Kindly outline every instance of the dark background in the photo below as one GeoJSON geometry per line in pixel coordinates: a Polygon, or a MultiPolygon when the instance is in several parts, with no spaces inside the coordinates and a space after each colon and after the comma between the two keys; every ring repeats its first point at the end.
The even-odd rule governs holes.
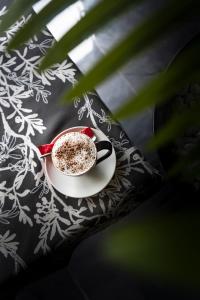
{"type": "MultiPolygon", "coordinates": [[[[106,260],[106,258],[102,256],[101,243],[105,236],[111,229],[108,228],[81,243],[76,249],[73,254],[68,267],[58,271],[39,281],[24,288],[16,299],[89,299],[94,300],[107,299],[111,300],[130,299],[138,300],[157,299],[200,299],[200,294],[196,291],[188,290],[184,287],[177,287],[165,282],[161,282],[158,278],[144,278],[134,273],[130,273],[106,260]]],[[[97,90],[101,98],[112,112],[132,93],[137,93],[138,89],[147,81],[154,77],[158,73],[166,70],[176,56],[200,29],[199,19],[190,19],[179,31],[175,28],[173,33],[161,41],[157,46],[153,47],[135,61],[131,62],[106,83],[97,88],[97,90]]],[[[80,61],[75,61],[83,73],[114,43],[132,26],[134,26],[151,11],[157,8],[161,2],[152,0],[146,2],[142,5],[124,15],[121,19],[110,24],[95,36],[93,51],[80,61]]],[[[195,199],[190,198],[188,192],[185,187],[174,182],[166,182],[158,192],[150,199],[124,219],[111,227],[121,226],[127,220],[139,218],[144,218],[148,215],[155,215],[185,209],[189,209],[197,204],[195,199]]],[[[154,109],[150,109],[136,118],[127,120],[121,122],[123,127],[135,145],[144,151],[144,146],[149,137],[153,135],[154,113],[154,109]]],[[[146,157],[164,174],[162,163],[157,153],[149,154],[145,152],[146,157]]],[[[84,3],[86,11],[95,1],[94,0],[85,0],[84,3]]],[[[5,4],[11,1],[0,0],[5,4]]]]}

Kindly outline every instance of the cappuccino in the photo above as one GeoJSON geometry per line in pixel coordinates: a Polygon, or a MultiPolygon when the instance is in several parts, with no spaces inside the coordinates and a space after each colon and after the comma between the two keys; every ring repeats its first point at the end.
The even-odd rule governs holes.
{"type": "Polygon", "coordinates": [[[86,135],[79,132],[70,132],[61,136],[55,143],[52,150],[52,160],[56,168],[62,172],[67,175],[80,175],[84,173],[90,169],[94,164],[96,160],[96,148],[94,142],[86,135]]]}

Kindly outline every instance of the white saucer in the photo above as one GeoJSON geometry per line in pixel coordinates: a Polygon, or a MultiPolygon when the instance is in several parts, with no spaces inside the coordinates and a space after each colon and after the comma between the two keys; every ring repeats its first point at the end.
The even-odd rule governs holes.
{"type": "MultiPolygon", "coordinates": [[[[96,194],[106,187],[112,178],[114,174],[116,166],[116,155],[113,147],[113,151],[110,157],[101,162],[86,174],[77,177],[67,176],[58,171],[54,166],[52,162],[51,156],[45,157],[45,170],[47,177],[49,181],[54,187],[58,191],[67,196],[78,198],[82,198],[89,197],[96,194]]],[[[106,140],[110,141],[102,131],[92,128],[97,138],[97,141],[106,140]]],[[[71,129],[67,129],[62,132],[51,141],[55,142],[59,137],[67,132],[74,131],[79,131],[86,127],[80,126],[78,127],[74,127],[71,129]]]]}

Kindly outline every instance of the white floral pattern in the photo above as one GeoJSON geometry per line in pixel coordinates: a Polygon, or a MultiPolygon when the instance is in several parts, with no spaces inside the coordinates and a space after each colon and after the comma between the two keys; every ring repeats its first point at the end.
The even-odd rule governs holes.
{"type": "MultiPolygon", "coordinates": [[[[142,157],[140,153],[130,142],[118,123],[114,122],[105,106],[98,100],[98,96],[94,93],[83,94],[83,97],[74,99],[73,108],[77,116],[76,123],[84,122],[104,131],[112,142],[117,154],[117,168],[114,177],[106,189],[93,197],[73,201],[54,190],[47,182],[39,156],[39,152],[35,142],[39,136],[45,134],[46,126],[42,118],[35,110],[38,105],[49,105],[49,98],[52,92],[51,87],[53,82],[58,82],[64,86],[67,83],[73,85],[77,82],[76,76],[78,71],[75,65],[68,59],[40,74],[37,69],[42,55],[52,44],[53,40],[51,34],[45,30],[40,38],[35,36],[19,50],[15,50],[8,54],[4,51],[8,41],[15,31],[28,19],[24,17],[0,38],[0,122],[1,126],[0,147],[0,254],[6,259],[10,256],[14,261],[14,271],[18,271],[19,267],[24,267],[30,263],[26,258],[32,259],[38,255],[42,255],[64,242],[72,241],[85,232],[98,229],[113,221],[114,217],[120,215],[123,210],[131,209],[140,203],[139,199],[134,199],[134,194],[137,189],[137,183],[144,186],[143,182],[150,181],[157,176],[156,172],[142,157]],[[21,229],[26,227],[27,235],[34,237],[28,251],[27,257],[22,250],[26,243],[26,239],[19,234],[21,229]],[[133,195],[131,200],[129,194],[133,195]]],[[[6,9],[4,6],[0,11],[0,16],[5,13],[6,9]]]]}

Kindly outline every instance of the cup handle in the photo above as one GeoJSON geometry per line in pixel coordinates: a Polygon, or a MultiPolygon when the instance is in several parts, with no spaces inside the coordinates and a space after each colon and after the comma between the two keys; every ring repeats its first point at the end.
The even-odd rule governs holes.
{"type": "Polygon", "coordinates": [[[95,143],[97,151],[98,152],[102,151],[103,150],[108,150],[104,155],[97,159],[96,164],[96,165],[100,163],[102,161],[109,157],[112,153],[112,144],[108,141],[100,141],[96,143],[95,143]]]}

